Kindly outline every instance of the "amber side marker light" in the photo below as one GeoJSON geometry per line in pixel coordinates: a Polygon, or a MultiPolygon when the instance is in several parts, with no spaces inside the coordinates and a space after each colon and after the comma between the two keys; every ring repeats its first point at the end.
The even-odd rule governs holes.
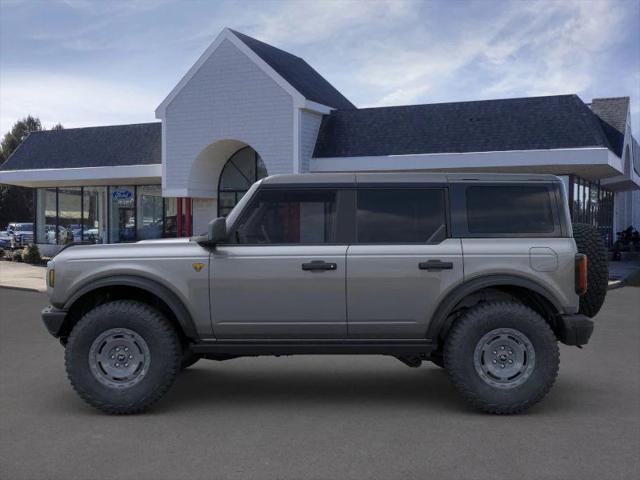
{"type": "Polygon", "coordinates": [[[50,287],[52,288],[54,287],[55,279],[55,271],[54,269],[50,269],[48,273],[48,282],[50,287]]]}
{"type": "Polygon", "coordinates": [[[575,290],[578,295],[583,295],[587,292],[588,284],[587,272],[588,260],[587,256],[583,254],[576,254],[575,261],[575,290]]]}

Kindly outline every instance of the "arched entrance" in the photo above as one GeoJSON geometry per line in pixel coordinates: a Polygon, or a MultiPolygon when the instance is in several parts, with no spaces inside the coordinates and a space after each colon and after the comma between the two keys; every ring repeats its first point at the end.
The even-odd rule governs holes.
{"type": "Polygon", "coordinates": [[[226,216],[238,202],[250,187],[255,182],[267,176],[267,171],[263,161],[257,152],[249,146],[246,146],[241,148],[229,157],[223,168],[219,178],[218,191],[218,216],[226,216]]]}

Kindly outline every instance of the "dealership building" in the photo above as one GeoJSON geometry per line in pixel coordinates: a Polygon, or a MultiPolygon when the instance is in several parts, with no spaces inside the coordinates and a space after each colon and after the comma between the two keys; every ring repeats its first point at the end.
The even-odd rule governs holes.
{"type": "Polygon", "coordinates": [[[70,241],[113,243],[205,233],[209,220],[227,214],[253,182],[268,175],[304,172],[351,172],[356,171],[553,173],[564,179],[573,220],[596,225],[609,245],[615,238],[615,232],[631,225],[640,227],[640,146],[631,134],[629,98],[598,98],[586,103],[576,95],[568,95],[371,108],[357,108],[303,59],[230,29],[224,29],[154,112],[159,122],[32,132],[0,168],[0,183],[33,187],[35,200],[35,240],[48,255],[70,241]]]}

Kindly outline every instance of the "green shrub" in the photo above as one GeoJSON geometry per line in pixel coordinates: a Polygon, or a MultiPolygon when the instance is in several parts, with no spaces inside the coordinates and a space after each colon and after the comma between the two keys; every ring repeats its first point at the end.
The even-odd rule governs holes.
{"type": "Polygon", "coordinates": [[[27,263],[34,264],[38,264],[42,262],[42,259],[39,250],[38,246],[35,244],[29,244],[22,253],[22,260],[27,263]]]}
{"type": "Polygon", "coordinates": [[[0,247],[0,259],[1,259],[5,256],[5,252],[3,248],[2,250],[0,247]]]}
{"type": "Polygon", "coordinates": [[[23,262],[22,253],[22,252],[18,250],[19,251],[14,251],[11,256],[12,261],[17,262],[23,262]]]}

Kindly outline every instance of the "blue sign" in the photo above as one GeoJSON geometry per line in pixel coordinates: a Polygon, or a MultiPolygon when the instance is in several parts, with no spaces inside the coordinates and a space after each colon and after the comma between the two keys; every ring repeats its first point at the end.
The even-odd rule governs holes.
{"type": "Polygon", "coordinates": [[[115,200],[128,200],[132,198],[134,193],[128,190],[114,190],[112,193],[112,198],[115,200]]]}

